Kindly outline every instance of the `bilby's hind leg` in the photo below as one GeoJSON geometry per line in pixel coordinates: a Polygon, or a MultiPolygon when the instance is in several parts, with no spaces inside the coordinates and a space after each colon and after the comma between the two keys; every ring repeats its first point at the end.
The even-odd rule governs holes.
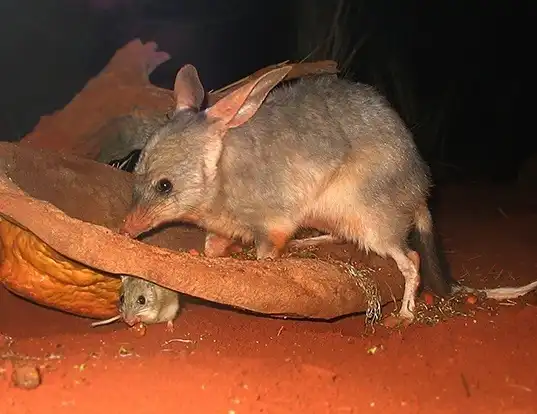
{"type": "Polygon", "coordinates": [[[296,225],[289,221],[281,221],[278,223],[270,223],[267,227],[265,232],[256,238],[255,245],[256,243],[256,255],[258,260],[265,259],[274,259],[279,257],[296,230],[296,225]]]}
{"type": "MultiPolygon", "coordinates": [[[[374,212],[361,211],[361,217],[362,221],[360,229],[351,229],[356,234],[354,238],[367,250],[372,251],[382,257],[391,257],[395,262],[405,281],[402,303],[397,317],[385,322],[385,325],[393,326],[398,325],[409,325],[414,319],[415,301],[420,281],[419,270],[420,259],[418,254],[407,247],[405,240],[405,235],[408,228],[409,217],[397,213],[396,209],[389,209],[384,206],[384,211],[379,208],[374,212]]],[[[350,227],[348,236],[352,236],[350,227]]]]}
{"type": "Polygon", "coordinates": [[[407,256],[414,264],[414,265],[418,272],[419,274],[420,266],[420,258],[419,254],[415,251],[413,250],[409,250],[407,254],[407,256]]]}
{"type": "Polygon", "coordinates": [[[415,301],[420,281],[418,269],[414,260],[419,261],[419,256],[412,254],[413,252],[406,253],[400,248],[393,248],[386,253],[393,258],[396,263],[398,268],[403,275],[405,280],[404,290],[401,308],[399,312],[399,317],[409,322],[414,320],[415,301]]]}

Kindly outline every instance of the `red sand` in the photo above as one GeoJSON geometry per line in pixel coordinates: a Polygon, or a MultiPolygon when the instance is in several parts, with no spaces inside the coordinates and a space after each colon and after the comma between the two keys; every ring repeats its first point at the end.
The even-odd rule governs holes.
{"type": "MultiPolygon", "coordinates": [[[[34,390],[15,389],[10,382],[11,362],[0,360],[0,413],[155,413],[163,410],[182,413],[411,413],[537,413],[537,293],[531,293],[511,306],[492,304],[496,311],[479,310],[475,318],[458,317],[432,327],[414,325],[403,331],[389,331],[381,327],[372,335],[362,337],[364,317],[349,317],[333,323],[277,320],[189,303],[177,321],[175,333],[166,333],[163,325],[148,327],[146,336],[138,338],[121,324],[90,329],[89,320],[46,309],[15,297],[2,288],[0,292],[0,332],[15,339],[11,349],[23,355],[41,358],[43,384],[34,390]],[[367,351],[375,345],[378,351],[371,356],[367,351]]],[[[437,218],[454,275],[472,286],[491,287],[523,284],[537,278],[537,204],[520,198],[511,190],[469,185],[443,191],[437,218]]]]}

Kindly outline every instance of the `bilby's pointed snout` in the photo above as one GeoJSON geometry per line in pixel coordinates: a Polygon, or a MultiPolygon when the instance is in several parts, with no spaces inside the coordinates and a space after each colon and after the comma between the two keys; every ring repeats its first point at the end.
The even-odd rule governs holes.
{"type": "Polygon", "coordinates": [[[129,212],[125,218],[121,227],[119,231],[120,234],[128,236],[134,238],[147,231],[151,230],[153,224],[150,216],[146,213],[137,208],[135,208],[129,212]]]}

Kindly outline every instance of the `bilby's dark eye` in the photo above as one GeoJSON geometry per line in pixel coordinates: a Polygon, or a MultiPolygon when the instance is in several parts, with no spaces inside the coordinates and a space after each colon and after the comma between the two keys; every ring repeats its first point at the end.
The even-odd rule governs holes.
{"type": "Polygon", "coordinates": [[[168,193],[172,190],[173,186],[169,179],[164,178],[159,180],[156,184],[156,189],[159,193],[163,194],[168,193]]]}
{"type": "Polygon", "coordinates": [[[122,295],[124,294],[120,295],[119,300],[120,304],[123,304],[124,302],[124,295],[122,295]]]}
{"type": "Polygon", "coordinates": [[[141,295],[137,298],[137,303],[141,305],[144,305],[146,302],[145,296],[141,295]]]}

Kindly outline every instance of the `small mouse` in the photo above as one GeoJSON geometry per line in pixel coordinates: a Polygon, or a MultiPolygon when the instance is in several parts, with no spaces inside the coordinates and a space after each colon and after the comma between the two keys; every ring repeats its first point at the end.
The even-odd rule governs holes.
{"type": "Polygon", "coordinates": [[[163,287],[156,284],[137,277],[122,275],[121,277],[122,283],[120,291],[119,312],[121,317],[130,327],[138,323],[151,324],[167,322],[166,330],[172,332],[174,329],[173,322],[178,314],[180,307],[180,297],[178,292],[163,287]]]}
{"type": "Polygon", "coordinates": [[[93,327],[104,325],[120,320],[122,320],[131,327],[138,323],[153,324],[167,322],[166,330],[173,333],[174,327],[173,322],[180,310],[180,294],[176,292],[140,278],[125,275],[121,275],[122,284],[120,289],[119,314],[108,319],[94,322],[90,325],[93,327]]]}

